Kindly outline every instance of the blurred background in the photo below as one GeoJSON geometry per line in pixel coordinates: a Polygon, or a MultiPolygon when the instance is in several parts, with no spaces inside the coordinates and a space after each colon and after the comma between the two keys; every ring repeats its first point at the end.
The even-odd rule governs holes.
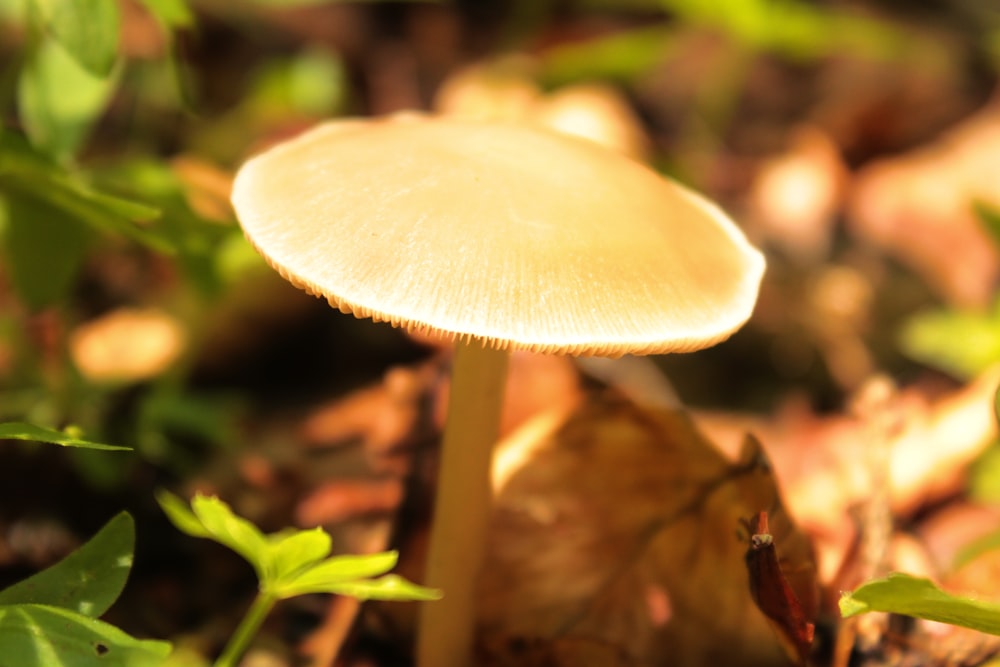
{"type": "MultiPolygon", "coordinates": [[[[948,548],[969,541],[969,525],[983,525],[1000,499],[1000,464],[991,415],[994,364],[1000,359],[1000,100],[1000,4],[987,0],[826,0],[465,0],[430,2],[287,0],[116,0],[55,2],[0,0],[0,420],[80,428],[94,439],[133,446],[134,454],[81,453],[11,442],[0,448],[0,586],[58,560],[122,507],[134,512],[139,528],[136,570],[114,619],[136,635],[189,639],[194,651],[207,654],[252,592],[252,573],[228,554],[181,537],[162,518],[149,491],[156,486],[219,493],[268,531],[292,524],[329,526],[346,552],[383,545],[413,465],[396,459],[430,409],[414,397],[433,394],[443,351],[394,329],[345,316],[283,282],[245,242],[227,200],[234,171],[251,154],[329,117],[381,115],[405,109],[537,123],[604,143],[711,197],[727,210],[769,260],[755,316],[734,338],[710,350],[603,368],[585,361],[571,370],[654,399],[676,395],[723,450],[733,455],[741,432],[752,424],[770,451],[789,506],[810,533],[838,544],[820,574],[830,583],[847,547],[830,515],[870,500],[872,485],[855,481],[867,423],[855,406],[874,376],[890,381],[896,424],[886,437],[908,443],[888,474],[900,480],[889,503],[897,526],[915,527],[942,508],[975,506],[948,548]],[[820,470],[832,491],[814,500],[820,470]]],[[[264,644],[277,664],[292,664],[328,614],[326,601],[310,598],[277,614],[264,644]]],[[[523,386],[547,399],[561,391],[545,361],[524,362],[523,386]]]]}

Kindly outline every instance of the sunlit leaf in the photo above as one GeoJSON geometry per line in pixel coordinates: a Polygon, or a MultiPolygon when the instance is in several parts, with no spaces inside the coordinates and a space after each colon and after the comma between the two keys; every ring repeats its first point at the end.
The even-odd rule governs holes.
{"type": "Polygon", "coordinates": [[[332,545],[330,536],[319,527],[312,530],[291,531],[287,534],[278,534],[269,536],[264,566],[265,574],[264,581],[280,581],[287,578],[294,578],[299,571],[325,558],[330,552],[332,545]]]}
{"type": "Polygon", "coordinates": [[[183,28],[190,27],[194,22],[194,16],[185,0],[140,0],[147,10],[165,25],[171,28],[183,28]]]}
{"type": "Polygon", "coordinates": [[[24,20],[27,13],[27,4],[28,0],[0,0],[0,20],[20,23],[24,20]]]}
{"type": "Polygon", "coordinates": [[[919,361],[951,373],[960,378],[970,379],[1000,360],[1000,303],[990,312],[947,310],[932,311],[915,315],[905,325],[900,338],[900,346],[907,355],[919,361]]]}
{"type": "Polygon", "coordinates": [[[440,598],[440,592],[410,583],[399,577],[389,575],[373,581],[366,578],[384,574],[395,566],[398,556],[396,551],[358,556],[336,556],[322,560],[331,549],[330,536],[321,529],[288,531],[265,536],[250,522],[235,515],[225,503],[214,497],[196,496],[192,501],[190,511],[181,499],[162,491],[157,493],[157,500],[175,526],[189,535],[212,539],[236,551],[252,564],[260,580],[261,590],[278,599],[313,593],[336,593],[366,599],[411,599],[430,600],[440,598]]]}
{"type": "Polygon", "coordinates": [[[109,76],[117,57],[121,19],[117,2],[106,0],[32,0],[32,7],[41,24],[77,63],[93,75],[102,78],[109,76]]]}
{"type": "Polygon", "coordinates": [[[206,658],[197,638],[187,638],[185,643],[180,643],[183,639],[176,644],[171,654],[159,667],[211,667],[212,663],[206,658]]]}
{"type": "Polygon", "coordinates": [[[995,443],[981,454],[973,463],[969,471],[968,489],[970,498],[976,501],[991,504],[1000,503],[1000,446],[995,443]]]}
{"type": "Polygon", "coordinates": [[[280,597],[290,597],[303,594],[321,592],[334,592],[338,586],[357,583],[362,579],[385,574],[394,567],[398,559],[396,552],[385,552],[376,554],[335,556],[321,563],[316,564],[289,580],[280,582],[271,591],[280,597]]]}
{"type": "Polygon", "coordinates": [[[18,582],[0,592],[0,605],[25,604],[41,604],[63,608],[94,618],[104,615],[123,590],[131,568],[134,546],[134,523],[130,515],[123,512],[116,516],[88,541],[56,564],[28,578],[18,582]]]}
{"type": "Polygon", "coordinates": [[[158,667],[169,654],[172,648],[168,642],[135,639],[112,625],[59,607],[33,604],[0,606],[0,666],[5,667],[158,667]]]}
{"type": "Polygon", "coordinates": [[[127,451],[132,448],[127,447],[103,444],[85,440],[78,435],[25,423],[17,422],[0,423],[0,440],[22,440],[43,442],[65,446],[91,449],[115,451],[127,451]]]}
{"type": "MultiPolygon", "coordinates": [[[[280,8],[290,8],[323,4],[345,3],[348,0],[251,0],[256,4],[269,7],[280,8]]],[[[411,2],[433,4],[437,4],[444,0],[408,0],[411,2]]],[[[384,2],[388,0],[366,0],[369,2],[376,3],[381,1],[384,2]]]]}
{"type": "Polygon", "coordinates": [[[168,492],[159,489],[156,493],[156,500],[173,525],[181,531],[191,536],[201,538],[210,538],[211,534],[183,500],[168,492]]]}
{"type": "Polygon", "coordinates": [[[358,580],[349,582],[333,583],[323,587],[317,586],[311,592],[325,592],[354,597],[361,600],[437,600],[443,597],[441,591],[416,585],[397,575],[387,575],[378,579],[364,580],[358,580]]]}
{"type": "MultiPolygon", "coordinates": [[[[254,567],[260,578],[264,576],[263,566],[267,547],[267,540],[258,528],[250,522],[234,514],[227,504],[215,497],[196,495],[190,503],[194,515],[207,535],[202,534],[196,536],[208,537],[228,547],[242,556],[254,567]]],[[[177,525],[183,530],[183,526],[177,525]]]]}
{"type": "Polygon", "coordinates": [[[24,128],[34,145],[60,160],[65,160],[74,154],[88,136],[93,125],[103,112],[116,84],[116,77],[99,78],[78,65],[59,44],[50,39],[43,41],[31,56],[22,70],[18,83],[18,110],[24,128]]]}
{"type": "MultiPolygon", "coordinates": [[[[661,0],[662,5],[689,23],[705,25],[722,30],[736,41],[756,51],[774,52],[790,58],[807,60],[847,51],[873,57],[895,57],[914,50],[921,41],[886,23],[851,11],[826,8],[798,0],[717,0],[713,3],[696,0],[661,0]]],[[[932,55],[940,55],[928,44],[923,50],[932,55]]]]}
{"type": "Polygon", "coordinates": [[[324,4],[332,1],[330,0],[252,0],[253,3],[264,6],[280,8],[286,8],[324,4]]]}
{"type": "Polygon", "coordinates": [[[854,591],[842,594],[839,603],[841,614],[845,618],[859,614],[878,611],[898,614],[960,626],[995,635],[1000,635],[1000,605],[949,594],[941,590],[929,580],[904,574],[893,574],[886,578],[868,582],[854,591]]]}

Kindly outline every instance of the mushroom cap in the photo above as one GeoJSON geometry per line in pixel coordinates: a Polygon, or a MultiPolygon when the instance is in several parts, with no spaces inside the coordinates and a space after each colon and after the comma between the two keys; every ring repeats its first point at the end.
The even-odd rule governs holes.
{"type": "Polygon", "coordinates": [[[343,311],[419,332],[466,340],[477,339],[498,348],[581,355],[616,356],[702,349],[727,337],[750,317],[764,269],[764,258],[717,206],[648,168],[586,140],[523,125],[430,117],[410,112],[375,120],[349,119],[324,123],[249,160],[237,173],[232,200],[248,240],[285,279],[343,311]]]}

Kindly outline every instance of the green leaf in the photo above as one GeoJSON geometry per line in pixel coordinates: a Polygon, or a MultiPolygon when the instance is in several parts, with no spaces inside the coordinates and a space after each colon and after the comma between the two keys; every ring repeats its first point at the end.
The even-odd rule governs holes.
{"type": "Polygon", "coordinates": [[[89,441],[81,438],[78,434],[65,432],[20,422],[0,423],[0,440],[22,440],[43,442],[65,446],[100,450],[117,451],[131,451],[129,447],[110,445],[89,441]]]}
{"type": "Polygon", "coordinates": [[[258,115],[278,117],[292,113],[319,116],[329,116],[342,105],[347,95],[346,75],[342,61],[325,50],[308,49],[288,59],[272,59],[258,74],[252,84],[252,89],[243,104],[258,115]]]}
{"type": "Polygon", "coordinates": [[[167,53],[159,62],[151,63],[150,73],[155,73],[152,77],[144,76],[143,81],[153,88],[153,97],[162,104],[179,105],[193,112],[194,87],[189,70],[182,58],[178,56],[175,35],[176,31],[194,26],[195,18],[186,0],[140,0],[159,24],[165,38],[167,53]]]}
{"type": "Polygon", "coordinates": [[[18,110],[24,129],[34,145],[61,161],[67,160],[77,151],[89,134],[92,127],[105,108],[116,85],[115,77],[98,78],[77,64],[57,42],[48,39],[43,41],[31,56],[22,71],[18,83],[18,110]]]}
{"type": "Polygon", "coordinates": [[[122,512],[115,517],[87,542],[56,564],[28,578],[18,582],[0,592],[0,605],[25,604],[42,604],[67,609],[95,619],[104,614],[118,597],[123,589],[132,565],[135,537],[133,520],[129,514],[122,512]]]}
{"type": "Polygon", "coordinates": [[[119,163],[113,168],[98,173],[98,181],[128,196],[139,195],[162,210],[163,218],[156,231],[174,248],[178,266],[201,292],[209,296],[217,295],[221,289],[223,279],[217,267],[219,247],[225,239],[233,237],[244,238],[237,226],[224,224],[204,218],[192,209],[186,192],[176,173],[161,161],[147,159],[119,163]]]}
{"type": "MultiPolygon", "coordinates": [[[[252,0],[255,4],[266,7],[277,8],[290,8],[312,6],[322,4],[331,4],[339,2],[344,3],[348,0],[252,0]]],[[[405,2],[410,2],[426,4],[439,4],[444,0],[402,0],[405,2]]],[[[388,0],[365,0],[373,3],[390,1],[388,0]]]]}
{"type": "Polygon", "coordinates": [[[289,8],[318,5],[331,2],[333,0],[251,0],[256,4],[267,7],[282,8],[289,8]]]}
{"type": "Polygon", "coordinates": [[[211,662],[207,659],[203,653],[203,649],[198,638],[187,637],[178,641],[171,654],[159,667],[212,667],[211,662]]]}
{"type": "Polygon", "coordinates": [[[318,527],[312,530],[294,531],[289,534],[278,534],[269,536],[269,543],[265,552],[265,561],[262,565],[265,573],[264,582],[278,582],[287,578],[294,578],[297,573],[323,559],[330,553],[332,546],[330,535],[318,527]]]}
{"type": "Polygon", "coordinates": [[[368,580],[361,580],[336,584],[321,589],[317,589],[313,592],[326,592],[353,597],[362,600],[437,600],[443,597],[441,591],[416,585],[397,575],[387,575],[378,579],[368,580]]]}
{"type": "Polygon", "coordinates": [[[540,77],[547,85],[561,85],[572,82],[597,78],[632,80],[649,71],[659,63],[669,60],[671,54],[683,45],[678,32],[674,27],[655,26],[626,30],[580,42],[571,41],[546,49],[541,55],[540,77]]]}
{"type": "Polygon", "coordinates": [[[141,0],[146,9],[162,23],[166,26],[174,29],[191,27],[194,23],[194,16],[185,0],[141,0]]]}
{"type": "Polygon", "coordinates": [[[893,613],[960,626],[995,635],[1000,635],[1000,605],[949,594],[939,589],[929,580],[904,574],[892,574],[887,578],[868,582],[854,591],[842,594],[839,603],[841,614],[846,618],[854,615],[876,611],[893,613]]]}
{"type": "Polygon", "coordinates": [[[1000,210],[985,202],[979,201],[973,202],[973,209],[983,228],[990,236],[995,246],[1000,247],[1000,210]]]}
{"type": "Polygon", "coordinates": [[[189,535],[212,539],[236,551],[252,564],[259,578],[261,590],[278,600],[308,593],[336,593],[365,599],[406,600],[432,600],[440,597],[440,592],[410,583],[398,576],[390,575],[372,581],[365,578],[385,573],[394,567],[398,558],[396,552],[357,556],[336,556],[320,561],[330,550],[330,536],[320,528],[273,534],[266,537],[251,523],[233,514],[228,505],[214,497],[197,496],[191,501],[192,510],[188,509],[182,500],[167,492],[159,491],[157,500],[175,526],[189,535]]]}
{"type": "Polygon", "coordinates": [[[237,552],[253,565],[260,578],[264,578],[263,566],[268,543],[262,532],[251,522],[234,514],[228,505],[217,497],[199,495],[195,496],[191,503],[194,513],[213,539],[237,552]]]}
{"type": "Polygon", "coordinates": [[[112,625],[57,607],[32,604],[0,606],[0,667],[158,667],[170,653],[172,647],[166,642],[135,639],[112,625]]]}
{"type": "Polygon", "coordinates": [[[12,23],[21,24],[26,20],[27,14],[27,0],[0,0],[0,23],[12,23]]]}
{"type": "Polygon", "coordinates": [[[989,504],[1000,503],[1000,447],[997,443],[993,443],[974,461],[969,471],[968,490],[970,498],[978,502],[989,504]]]}
{"type": "Polygon", "coordinates": [[[64,47],[67,53],[83,68],[96,77],[105,78],[110,74],[117,58],[121,19],[117,2],[106,0],[32,0],[32,8],[47,32],[64,47]]]}
{"type": "Polygon", "coordinates": [[[0,200],[0,219],[4,221],[5,232],[3,236],[5,255],[12,285],[20,298],[29,308],[37,310],[64,301],[72,287],[84,258],[91,235],[90,230],[64,211],[45,202],[29,196],[8,196],[0,200]]]}
{"type": "Polygon", "coordinates": [[[33,148],[20,136],[10,132],[0,132],[0,192],[8,196],[31,197],[61,210],[95,229],[122,235],[162,252],[171,252],[175,249],[168,241],[135,224],[155,220],[160,214],[159,210],[143,204],[113,196],[96,190],[33,148]]]}
{"type": "Polygon", "coordinates": [[[188,511],[181,500],[166,492],[161,491],[157,495],[158,501],[176,527],[186,533],[195,537],[209,538],[235,551],[245,558],[254,568],[259,578],[263,581],[265,574],[266,553],[268,546],[268,541],[260,531],[250,522],[234,514],[227,504],[215,497],[196,495],[191,502],[192,511],[188,511]]]}
{"type": "Polygon", "coordinates": [[[191,536],[201,538],[211,538],[211,534],[189,508],[183,500],[173,494],[163,490],[158,490],[155,494],[158,503],[173,525],[181,531],[191,536]]]}
{"type": "MultiPolygon", "coordinates": [[[[851,52],[871,58],[897,56],[917,48],[922,41],[885,22],[848,10],[829,9],[798,0],[716,0],[710,3],[697,0],[661,0],[662,5],[674,12],[684,21],[692,24],[709,26],[722,31],[733,39],[755,51],[773,52],[789,58],[805,60],[815,59],[839,52],[851,52]]],[[[923,50],[929,55],[940,57],[940,51],[929,46],[923,50]]]]}
{"type": "Polygon", "coordinates": [[[384,574],[395,567],[398,557],[397,552],[386,552],[368,555],[356,555],[334,556],[320,563],[316,563],[289,580],[277,582],[271,591],[282,599],[304,594],[322,592],[337,592],[340,586],[358,584],[357,580],[384,574]]]}
{"type": "Polygon", "coordinates": [[[906,323],[901,334],[900,345],[905,354],[919,361],[943,370],[963,379],[970,379],[1000,359],[1000,317],[995,306],[993,313],[983,313],[971,311],[942,310],[916,314],[906,323]]]}

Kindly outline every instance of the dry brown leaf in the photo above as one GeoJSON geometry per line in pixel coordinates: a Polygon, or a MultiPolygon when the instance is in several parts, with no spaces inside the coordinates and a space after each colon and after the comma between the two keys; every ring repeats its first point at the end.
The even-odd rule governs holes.
{"type": "Polygon", "coordinates": [[[955,127],[933,144],[895,158],[875,162],[858,172],[849,201],[849,225],[855,234],[881,246],[910,265],[944,296],[957,305],[983,306],[991,301],[1000,269],[1000,254],[973,213],[972,204],[976,199],[1000,207],[1000,181],[997,177],[1000,148],[1000,104],[996,103],[955,127]]]}
{"type": "MultiPolygon", "coordinates": [[[[771,473],[751,459],[751,465],[733,464],[697,433],[689,419],[677,411],[648,412],[606,394],[589,401],[561,424],[541,443],[534,443],[522,466],[509,474],[498,493],[481,589],[481,637],[489,646],[501,646],[511,638],[588,641],[620,648],[637,664],[703,665],[707,664],[750,665],[784,664],[786,660],[778,641],[751,599],[744,557],[746,542],[738,537],[739,520],[765,508],[775,517],[774,535],[784,556],[799,558],[789,572],[814,586],[809,544],[784,516],[771,473]]],[[[815,609],[815,592],[802,594],[815,609]]]]}
{"type": "Polygon", "coordinates": [[[767,617],[791,660],[801,667],[806,667],[813,645],[815,626],[815,609],[809,614],[785,574],[771,532],[766,511],[761,511],[745,522],[745,526],[749,535],[749,544],[745,557],[750,583],[751,595],[758,609],[767,617]]]}
{"type": "Polygon", "coordinates": [[[401,479],[396,478],[374,480],[340,480],[326,483],[311,491],[296,506],[296,525],[305,526],[332,525],[351,519],[376,513],[389,514],[397,508],[402,498],[403,491],[401,479]]]}
{"type": "MultiPolygon", "coordinates": [[[[428,417],[438,430],[444,427],[449,386],[445,366],[446,356],[442,355],[413,368],[398,367],[387,372],[381,383],[361,389],[317,408],[304,421],[300,434],[304,444],[311,447],[329,446],[359,438],[369,452],[369,463],[375,463],[380,455],[393,450],[403,443],[416,424],[420,409],[432,411],[428,417]],[[429,394],[431,400],[422,403],[429,394]]],[[[534,415],[555,408],[568,408],[576,405],[581,397],[579,374],[569,357],[516,352],[511,355],[500,427],[501,435],[510,433],[534,415]]]]}
{"type": "MultiPolygon", "coordinates": [[[[481,648],[484,664],[569,664],[622,665],[669,660],[670,664],[781,665],[787,660],[777,638],[752,601],[744,556],[747,536],[739,534],[739,520],[761,510],[769,511],[783,569],[812,615],[818,602],[809,540],[794,529],[778,498],[777,487],[760,446],[748,440],[741,456],[726,457],[700,436],[684,414],[668,409],[642,410],[613,391],[583,394],[574,366],[564,358],[515,355],[508,390],[507,437],[498,445],[494,461],[495,512],[481,590],[481,648]]],[[[446,388],[441,382],[416,383],[420,391],[400,391],[395,402],[391,388],[384,385],[363,395],[339,417],[367,438],[383,410],[395,411],[428,392],[439,396],[425,405],[444,404],[446,388]]],[[[378,624],[406,636],[413,628],[412,606],[394,604],[377,608],[378,624]]],[[[419,578],[425,533],[418,530],[405,550],[399,573],[419,578]]]]}
{"type": "MultiPolygon", "coordinates": [[[[868,426],[857,419],[842,415],[819,416],[799,401],[792,401],[769,418],[699,413],[698,425],[726,451],[735,452],[745,431],[757,432],[767,444],[788,507],[795,519],[814,539],[818,552],[820,580],[832,582],[856,540],[857,520],[850,511],[871,499],[873,489],[866,451],[871,445],[868,426]]],[[[895,418],[900,426],[889,442],[888,479],[889,505],[896,516],[906,516],[920,507],[953,494],[964,482],[966,468],[983,450],[997,433],[991,403],[1000,375],[1000,369],[992,369],[967,386],[942,396],[931,397],[919,386],[904,388],[895,400],[895,418]]]]}

